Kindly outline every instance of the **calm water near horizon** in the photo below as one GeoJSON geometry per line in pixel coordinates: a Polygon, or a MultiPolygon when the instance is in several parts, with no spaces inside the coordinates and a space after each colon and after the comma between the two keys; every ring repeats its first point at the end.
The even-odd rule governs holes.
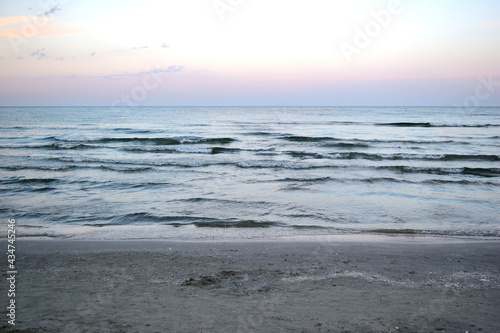
{"type": "Polygon", "coordinates": [[[0,210],[4,220],[15,218],[20,235],[66,237],[66,228],[79,226],[100,227],[157,226],[203,228],[250,228],[265,227],[271,233],[278,228],[325,228],[332,233],[347,233],[378,230],[390,230],[447,235],[500,236],[500,108],[479,108],[475,110],[435,107],[96,107],[2,107],[0,111],[0,210]]]}

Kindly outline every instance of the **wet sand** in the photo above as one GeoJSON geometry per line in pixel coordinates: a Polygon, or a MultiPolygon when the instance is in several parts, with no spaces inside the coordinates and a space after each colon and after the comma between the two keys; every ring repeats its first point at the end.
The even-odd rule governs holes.
{"type": "MultiPolygon", "coordinates": [[[[500,242],[442,238],[377,236],[364,238],[324,237],[303,239],[234,241],[227,242],[154,240],[113,241],[39,240],[19,240],[15,243],[18,268],[16,302],[16,332],[443,332],[500,332],[500,242]]],[[[13,331],[5,316],[0,325],[0,331],[13,331]]],[[[4,273],[3,294],[8,289],[4,273]]],[[[7,248],[6,241],[1,241],[0,246],[7,248]]],[[[7,306],[7,297],[3,297],[3,305],[7,306]]]]}

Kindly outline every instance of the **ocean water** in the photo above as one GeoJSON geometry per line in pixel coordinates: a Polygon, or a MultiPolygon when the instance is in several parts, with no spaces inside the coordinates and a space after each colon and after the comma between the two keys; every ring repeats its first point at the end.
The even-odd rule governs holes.
{"type": "Polygon", "coordinates": [[[67,237],[76,226],[99,230],[127,228],[134,226],[170,228],[214,228],[222,233],[229,228],[261,228],[270,234],[283,229],[305,230],[320,229],[329,233],[389,232],[424,233],[443,235],[500,236],[500,108],[380,107],[4,107],[0,109],[0,211],[4,220],[16,218],[19,235],[67,237]]]}

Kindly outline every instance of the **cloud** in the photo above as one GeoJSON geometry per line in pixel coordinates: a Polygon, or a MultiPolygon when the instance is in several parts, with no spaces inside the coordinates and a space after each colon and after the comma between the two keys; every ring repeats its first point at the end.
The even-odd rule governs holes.
{"type": "Polygon", "coordinates": [[[29,26],[33,26],[39,28],[43,26],[48,24],[49,22],[54,20],[54,17],[50,18],[48,17],[61,9],[57,6],[55,6],[43,13],[41,13],[37,16],[16,16],[0,17],[0,28],[13,25],[19,25],[25,27],[29,26]]]}
{"type": "Polygon", "coordinates": [[[92,52],[91,55],[91,57],[94,57],[96,54],[96,52],[92,52]]]}
{"type": "Polygon", "coordinates": [[[156,69],[149,71],[140,72],[134,73],[130,73],[126,72],[122,74],[118,74],[103,76],[103,78],[108,79],[124,79],[132,77],[140,76],[144,76],[150,74],[160,75],[168,73],[177,72],[181,72],[184,68],[184,66],[180,66],[174,65],[175,66],[170,66],[166,69],[156,69]]]}
{"type": "Polygon", "coordinates": [[[17,60],[25,60],[25,58],[23,57],[17,57],[17,60]]]}
{"type": "Polygon", "coordinates": [[[76,23],[53,23],[54,18],[31,16],[13,16],[9,17],[0,17],[0,39],[34,38],[35,37],[55,37],[81,34],[85,32],[89,31],[88,26],[76,23]]]}
{"type": "MultiPolygon", "coordinates": [[[[23,25],[32,24],[36,26],[36,25],[41,24],[41,21],[39,17],[35,16],[10,16],[8,17],[0,17],[0,27],[4,27],[14,25],[23,25]]],[[[44,21],[47,19],[43,19],[44,21]]]]}
{"type": "Polygon", "coordinates": [[[60,8],[56,5],[57,6],[53,6],[52,8],[45,12],[39,15],[47,16],[46,17],[50,15],[55,14],[56,12],[61,10],[61,8],[60,8]]]}
{"type": "MultiPolygon", "coordinates": [[[[54,60],[64,61],[66,57],[67,56],[62,56],[54,58],[49,56],[44,52],[47,49],[43,48],[42,49],[38,49],[34,52],[31,53],[30,56],[35,57],[39,60],[56,59],[54,60]]],[[[25,58],[20,57],[16,58],[20,60],[24,59],[25,58]]]]}
{"type": "Polygon", "coordinates": [[[29,56],[37,57],[37,60],[47,59],[49,57],[42,51],[45,51],[45,48],[41,49],[38,49],[29,56]]]}
{"type": "Polygon", "coordinates": [[[156,69],[148,71],[138,72],[132,73],[126,72],[119,74],[113,74],[101,76],[76,75],[63,76],[62,78],[70,79],[87,78],[93,78],[102,79],[115,80],[126,79],[134,77],[150,75],[165,75],[169,73],[178,72],[184,70],[184,66],[173,65],[168,67],[165,69],[156,69]]]}
{"type": "MultiPolygon", "coordinates": [[[[154,46],[145,45],[143,46],[135,46],[127,49],[121,50],[124,52],[132,50],[150,49],[152,49],[156,47],[154,46]]],[[[165,43],[164,43],[159,47],[162,48],[169,48],[170,46],[165,43]]]]}

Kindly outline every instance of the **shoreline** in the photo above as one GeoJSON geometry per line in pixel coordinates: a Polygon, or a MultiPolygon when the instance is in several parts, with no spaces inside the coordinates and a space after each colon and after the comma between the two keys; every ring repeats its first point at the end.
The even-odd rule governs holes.
{"type": "MultiPolygon", "coordinates": [[[[66,245],[70,248],[75,248],[92,246],[98,248],[109,247],[112,251],[118,243],[120,247],[129,246],[136,248],[156,247],[160,249],[166,244],[229,244],[237,246],[245,244],[249,245],[264,244],[327,244],[389,244],[427,245],[482,244],[500,244],[500,237],[472,236],[460,236],[442,235],[373,233],[365,233],[335,234],[316,234],[284,235],[259,237],[255,235],[237,238],[233,234],[229,237],[218,237],[203,235],[197,238],[183,237],[159,238],[146,238],[100,239],[45,237],[16,237],[16,243],[30,244],[34,249],[43,244],[55,248],[66,245]]],[[[0,244],[7,243],[6,239],[0,239],[0,244]]]]}
{"type": "MultiPolygon", "coordinates": [[[[15,327],[19,332],[57,331],[64,332],[270,332],[422,332],[437,331],[456,332],[499,331],[498,314],[500,304],[500,241],[449,239],[431,237],[381,236],[362,238],[346,235],[310,239],[246,240],[236,241],[190,240],[31,240],[19,239],[16,243],[16,262],[18,266],[17,323],[15,327]]],[[[5,320],[0,325],[0,330],[10,331],[5,320]]],[[[7,241],[1,240],[0,246],[6,247],[7,241]]]]}
{"type": "Polygon", "coordinates": [[[269,241],[282,239],[286,241],[290,239],[297,240],[303,239],[308,240],[319,238],[343,239],[345,238],[360,239],[390,238],[401,237],[405,239],[415,238],[454,239],[500,241],[500,234],[496,233],[490,234],[477,231],[463,231],[457,230],[453,232],[436,230],[432,231],[416,229],[402,229],[380,228],[354,230],[323,227],[274,227],[258,228],[176,227],[160,225],[149,225],[111,226],[101,227],[77,226],[45,230],[31,227],[25,227],[18,225],[16,238],[25,240],[36,239],[50,239],[55,240],[60,239],[97,241],[101,240],[156,240],[203,241],[207,240],[218,241],[269,240],[269,241]]]}

